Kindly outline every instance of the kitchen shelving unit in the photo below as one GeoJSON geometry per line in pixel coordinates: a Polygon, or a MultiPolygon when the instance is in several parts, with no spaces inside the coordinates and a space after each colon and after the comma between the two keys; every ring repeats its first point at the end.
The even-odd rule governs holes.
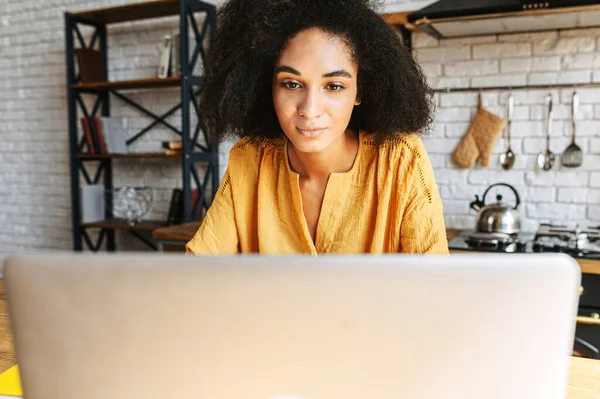
{"type": "Polygon", "coordinates": [[[183,211],[182,222],[195,221],[199,212],[204,212],[210,205],[210,200],[216,192],[219,184],[218,157],[218,145],[211,145],[200,121],[192,130],[190,114],[192,108],[199,113],[197,95],[203,83],[203,78],[192,73],[197,62],[205,59],[204,39],[210,44],[216,20],[216,9],[214,5],[197,0],[156,0],[142,3],[64,14],[65,24],[67,89],[68,97],[68,124],[71,185],[73,247],[75,251],[82,251],[84,242],[91,251],[99,251],[105,241],[107,251],[115,251],[115,230],[128,231],[155,250],[155,242],[143,235],[165,225],[167,221],[145,220],[131,227],[124,221],[113,218],[111,206],[106,207],[105,220],[92,223],[81,223],[80,176],[88,184],[103,184],[107,193],[113,188],[113,159],[163,158],[167,160],[178,159],[181,164],[183,199],[183,211]],[[181,66],[180,76],[119,81],[108,81],[108,59],[107,26],[111,24],[162,17],[179,16],[179,33],[188,33],[189,29],[193,30],[194,51],[190,54],[190,38],[188,34],[180,34],[179,55],[181,66]],[[111,116],[110,98],[111,94],[153,120],[149,125],[127,140],[127,145],[133,143],[157,125],[161,124],[180,137],[183,145],[181,154],[171,155],[160,153],[138,154],[91,154],[87,151],[85,138],[78,135],[78,110],[90,120],[96,115],[111,116]],[[135,89],[155,89],[167,87],[180,87],[180,102],[161,115],[156,115],[131,99],[123,91],[135,89]],[[80,48],[97,49],[101,53],[104,81],[82,83],[76,72],[75,58],[76,42],[80,48]],[[177,128],[166,122],[166,118],[181,109],[181,129],[177,128]],[[79,28],[80,24],[93,27],[93,34],[87,43],[79,28]],[[92,111],[87,110],[82,95],[96,96],[92,111]],[[199,193],[196,204],[191,204],[192,182],[199,193]],[[203,25],[198,26],[195,17],[195,13],[204,13],[203,25]],[[92,239],[87,229],[100,228],[96,240],[92,239]],[[98,165],[93,175],[87,170],[91,160],[98,165]],[[205,164],[205,173],[201,176],[196,168],[197,163],[205,164]],[[204,136],[206,144],[199,144],[200,131],[204,136]],[[207,190],[210,183],[212,194],[209,198],[207,190]],[[192,215],[194,207],[197,214],[192,215]]]}

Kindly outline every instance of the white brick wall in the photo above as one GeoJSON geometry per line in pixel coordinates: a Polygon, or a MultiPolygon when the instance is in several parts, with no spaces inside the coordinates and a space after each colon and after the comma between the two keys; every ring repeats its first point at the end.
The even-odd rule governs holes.
{"type": "MultiPolygon", "coordinates": [[[[512,148],[516,155],[516,163],[511,171],[503,171],[499,164],[499,155],[506,149],[503,137],[498,140],[492,164],[487,169],[478,165],[471,170],[456,169],[451,160],[451,153],[468,128],[477,103],[477,92],[443,93],[436,95],[435,133],[423,139],[434,161],[434,167],[445,207],[445,216],[448,227],[473,227],[475,211],[465,211],[466,205],[493,183],[505,182],[515,186],[521,196],[523,204],[520,209],[524,229],[536,229],[540,222],[588,225],[600,225],[600,104],[600,88],[579,88],[581,104],[577,122],[578,145],[584,150],[584,165],[576,170],[564,169],[559,165],[551,172],[539,171],[536,165],[537,155],[545,146],[545,97],[550,91],[554,97],[555,117],[550,149],[559,156],[570,142],[570,115],[571,89],[551,89],[514,91],[515,107],[512,135],[512,148]]],[[[572,84],[592,82],[600,77],[600,28],[524,34],[494,35],[463,39],[434,40],[423,34],[414,34],[415,55],[422,65],[431,85],[436,88],[565,83],[572,84]]],[[[497,91],[483,92],[483,102],[487,109],[504,117],[508,93],[497,91]]],[[[511,195],[506,200],[513,201],[511,195]]]]}
{"type": "MultiPolygon", "coordinates": [[[[0,158],[0,257],[11,252],[45,249],[72,249],[70,186],[68,151],[64,23],[63,12],[85,10],[132,2],[125,0],[105,0],[101,1],[67,0],[49,2],[7,0],[0,7],[0,158]]],[[[114,80],[155,76],[163,37],[165,33],[178,27],[176,18],[163,18],[154,20],[108,26],[109,60],[109,79],[114,80]]],[[[172,188],[182,186],[178,160],[124,160],[114,162],[114,185],[141,185],[154,187],[154,203],[148,218],[166,219],[172,188]]],[[[151,91],[127,92],[126,94],[157,114],[163,113],[178,102],[179,92],[176,88],[151,91]]],[[[128,130],[132,135],[152,121],[141,114],[111,95],[112,115],[126,117],[128,130]]],[[[154,128],[145,139],[146,143],[179,138],[174,133],[162,128],[154,128]]],[[[145,250],[145,246],[128,235],[118,234],[118,249],[145,250]]],[[[179,126],[179,112],[167,120],[175,126],[179,126]]],[[[80,26],[84,35],[89,38],[90,30],[80,26]]],[[[229,145],[223,145],[222,152],[227,155],[229,145]]],[[[221,172],[225,169],[226,156],[222,159],[221,172]]],[[[88,170],[92,173],[96,170],[90,162],[88,170]]],[[[88,106],[94,98],[85,96],[88,106]]],[[[134,149],[144,145],[136,143],[134,149]]]]}

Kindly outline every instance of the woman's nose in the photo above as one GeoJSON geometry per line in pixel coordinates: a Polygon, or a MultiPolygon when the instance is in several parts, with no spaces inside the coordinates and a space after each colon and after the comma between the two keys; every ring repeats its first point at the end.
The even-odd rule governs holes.
{"type": "Polygon", "coordinates": [[[313,119],[319,117],[322,112],[322,104],[321,106],[318,90],[307,90],[300,103],[298,106],[298,111],[299,115],[309,119],[313,119]]]}

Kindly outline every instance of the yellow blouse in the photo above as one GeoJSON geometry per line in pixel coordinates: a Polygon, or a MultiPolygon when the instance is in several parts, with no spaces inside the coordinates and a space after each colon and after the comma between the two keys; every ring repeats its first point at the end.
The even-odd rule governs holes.
{"type": "Polygon", "coordinates": [[[228,167],[218,192],[200,228],[186,247],[188,253],[209,254],[258,253],[264,254],[333,253],[414,253],[447,254],[448,250],[442,205],[431,164],[421,139],[415,134],[398,136],[377,145],[372,136],[361,131],[357,156],[350,171],[343,173],[332,173],[328,181],[317,226],[315,244],[311,237],[303,213],[298,174],[291,170],[287,154],[288,139],[243,138],[231,149],[228,167]]]}

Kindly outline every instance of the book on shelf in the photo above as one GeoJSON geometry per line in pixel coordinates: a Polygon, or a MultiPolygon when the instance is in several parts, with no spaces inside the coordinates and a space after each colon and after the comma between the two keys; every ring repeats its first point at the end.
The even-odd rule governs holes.
{"type": "Polygon", "coordinates": [[[122,122],[122,118],[118,117],[93,117],[89,119],[85,117],[81,117],[80,119],[85,137],[85,141],[88,148],[88,153],[92,155],[101,154],[124,154],[129,152],[127,146],[126,140],[127,132],[123,127],[122,122]]]}
{"type": "Polygon", "coordinates": [[[95,131],[95,135],[97,144],[98,145],[97,150],[99,150],[100,155],[101,154],[106,154],[108,153],[108,149],[105,138],[103,129],[102,129],[99,118],[94,116],[93,121],[94,123],[92,127],[93,131],[95,131]]]}
{"type": "Polygon", "coordinates": [[[76,57],[79,74],[80,83],[97,82],[101,82],[106,81],[103,66],[102,56],[99,50],[80,48],[74,51],[76,57]]]}
{"type": "MultiPolygon", "coordinates": [[[[183,223],[183,190],[180,188],[174,188],[172,192],[171,200],[168,211],[167,222],[168,225],[175,225],[183,223]]],[[[197,215],[196,220],[201,221],[204,215],[204,209],[201,203],[196,204],[199,197],[199,189],[193,189],[191,193],[191,199],[192,215],[197,215]]]]}
{"type": "Polygon", "coordinates": [[[114,154],[125,154],[129,153],[127,143],[127,138],[128,132],[123,126],[123,118],[119,117],[103,117],[98,117],[99,130],[101,135],[103,135],[106,146],[107,153],[114,154]]]}
{"type": "Polygon", "coordinates": [[[166,34],[164,38],[160,59],[157,77],[160,78],[165,78],[169,76],[170,65],[171,63],[172,42],[172,38],[170,34],[166,34]]]}
{"type": "Polygon", "coordinates": [[[181,76],[180,52],[180,35],[178,31],[172,32],[172,45],[171,64],[169,70],[170,76],[181,76]]]}
{"type": "Polygon", "coordinates": [[[94,141],[93,136],[92,130],[90,126],[89,121],[86,117],[81,117],[80,120],[85,139],[85,142],[87,146],[89,154],[94,155],[96,154],[96,149],[94,141]]]}
{"type": "Polygon", "coordinates": [[[172,192],[167,218],[167,225],[175,225],[180,224],[182,217],[182,211],[183,203],[182,198],[183,194],[183,190],[179,188],[174,188],[172,192]]]}
{"type": "Polygon", "coordinates": [[[106,205],[105,196],[105,188],[103,184],[90,184],[88,185],[84,185],[80,187],[81,213],[81,223],[87,223],[96,222],[105,219],[105,209],[106,205]]]}

